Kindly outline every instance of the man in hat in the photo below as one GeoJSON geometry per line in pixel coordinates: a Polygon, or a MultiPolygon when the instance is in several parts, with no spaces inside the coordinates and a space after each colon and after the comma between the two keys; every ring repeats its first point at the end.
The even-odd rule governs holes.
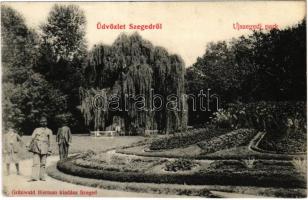
{"type": "Polygon", "coordinates": [[[59,148],[59,152],[60,160],[62,160],[68,157],[68,155],[69,145],[70,145],[72,141],[72,137],[70,128],[67,125],[67,121],[68,120],[64,119],[62,125],[62,127],[58,129],[57,135],[56,137],[56,141],[58,144],[59,148]]]}
{"type": "Polygon", "coordinates": [[[4,136],[4,144],[3,148],[4,152],[4,162],[6,163],[7,171],[7,175],[11,174],[10,173],[10,164],[15,164],[17,175],[20,175],[19,166],[20,156],[20,152],[22,144],[22,140],[18,133],[17,133],[15,129],[13,129],[11,124],[10,123],[8,130],[8,131],[4,136]]]}
{"type": "Polygon", "coordinates": [[[35,129],[32,135],[32,139],[29,146],[29,151],[33,153],[32,178],[28,181],[37,181],[39,178],[41,181],[45,181],[45,172],[46,162],[47,156],[51,154],[51,147],[52,131],[48,128],[47,127],[47,121],[46,117],[42,117],[40,121],[40,127],[35,129]]]}

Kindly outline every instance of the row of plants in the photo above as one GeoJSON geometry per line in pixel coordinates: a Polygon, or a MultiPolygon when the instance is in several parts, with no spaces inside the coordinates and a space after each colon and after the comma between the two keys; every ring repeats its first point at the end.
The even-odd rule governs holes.
{"type": "Polygon", "coordinates": [[[202,154],[205,154],[215,152],[224,149],[241,146],[243,145],[247,145],[256,134],[257,132],[253,129],[238,129],[229,133],[215,137],[209,140],[205,140],[201,142],[198,143],[198,145],[202,150],[202,154]]]}
{"type": "Polygon", "coordinates": [[[186,147],[190,145],[195,144],[199,142],[204,140],[208,140],[214,137],[225,134],[229,131],[229,129],[211,128],[203,128],[199,129],[189,130],[187,131],[182,133],[178,133],[170,136],[171,137],[167,137],[155,140],[149,145],[149,149],[152,150],[159,150],[172,149],[177,148],[186,147]]]}
{"type": "Polygon", "coordinates": [[[191,173],[173,173],[163,174],[159,173],[129,172],[122,172],[102,170],[83,167],[75,165],[72,161],[72,159],[66,159],[68,160],[61,161],[57,163],[57,167],[61,172],[76,176],[97,179],[125,182],[157,183],[187,184],[190,185],[226,185],[249,186],[277,187],[292,188],[306,188],[306,183],[305,178],[288,166],[282,169],[273,170],[266,165],[262,165],[262,167],[254,168],[239,168],[236,164],[226,169],[224,168],[215,167],[201,170],[191,173]]]}
{"type": "Polygon", "coordinates": [[[288,161],[270,160],[259,160],[252,157],[250,157],[250,158],[238,160],[219,160],[212,162],[208,168],[206,170],[220,170],[241,171],[245,170],[256,171],[266,171],[266,170],[270,171],[274,170],[279,171],[288,171],[288,172],[292,171],[296,171],[296,167],[294,165],[292,161],[288,161]]]}

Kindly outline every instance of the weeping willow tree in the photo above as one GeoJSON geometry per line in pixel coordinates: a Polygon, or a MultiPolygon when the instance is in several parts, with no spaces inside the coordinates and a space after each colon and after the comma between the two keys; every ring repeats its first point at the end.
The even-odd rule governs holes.
{"type": "Polygon", "coordinates": [[[184,79],[185,69],[183,60],[178,55],[169,55],[167,51],[161,47],[155,47],[148,41],[142,39],[141,36],[136,33],[129,36],[124,34],[120,35],[111,46],[102,45],[96,45],[89,54],[87,64],[85,68],[86,83],[80,93],[81,101],[81,110],[84,116],[85,123],[96,130],[103,129],[112,123],[112,116],[118,116],[124,119],[125,124],[124,128],[127,134],[140,134],[147,129],[158,129],[159,131],[167,133],[186,129],[187,119],[187,113],[184,109],[186,104],[182,97],[185,93],[184,86],[184,79]],[[97,111],[91,103],[96,95],[102,93],[108,97],[112,95],[118,95],[120,98],[120,111],[100,110],[97,111]],[[162,109],[158,111],[151,110],[152,103],[152,92],[160,95],[163,99],[162,109]],[[168,105],[178,108],[174,110],[168,109],[168,105]],[[170,94],[174,97],[170,99],[170,94]]]}
{"type": "Polygon", "coordinates": [[[85,120],[85,124],[88,126],[92,126],[93,127],[95,131],[102,130],[104,130],[105,126],[105,121],[108,116],[108,109],[106,109],[105,104],[106,106],[105,102],[102,102],[102,100],[107,99],[107,94],[105,89],[100,90],[96,90],[92,88],[90,90],[86,90],[82,88],[80,88],[81,105],[80,107],[83,114],[85,120]],[[99,98],[95,98],[98,97],[99,95],[99,98]]]}
{"type": "Polygon", "coordinates": [[[153,112],[149,109],[151,105],[151,97],[152,81],[153,79],[152,74],[152,70],[150,66],[146,64],[142,64],[140,65],[134,65],[129,67],[128,71],[123,84],[123,93],[129,97],[135,97],[133,98],[129,98],[125,101],[127,101],[127,116],[129,120],[126,126],[129,131],[135,131],[140,132],[140,130],[149,129],[155,129],[154,121],[153,112]]]}

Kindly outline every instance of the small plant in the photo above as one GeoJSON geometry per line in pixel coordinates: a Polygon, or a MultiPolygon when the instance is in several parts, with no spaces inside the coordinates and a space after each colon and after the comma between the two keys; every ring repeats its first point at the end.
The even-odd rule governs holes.
{"type": "Polygon", "coordinates": [[[222,128],[231,128],[232,126],[232,118],[231,114],[227,111],[222,109],[219,109],[218,111],[214,113],[214,117],[212,121],[212,123],[216,125],[217,127],[222,128]]]}
{"type": "Polygon", "coordinates": [[[131,156],[128,155],[125,159],[125,163],[129,166],[131,166],[133,160],[131,156]]]}
{"type": "Polygon", "coordinates": [[[243,163],[246,168],[252,169],[253,168],[256,161],[257,160],[253,158],[249,158],[249,159],[242,160],[243,163]]]}
{"type": "Polygon", "coordinates": [[[306,177],[307,171],[307,160],[303,159],[296,158],[298,159],[293,159],[292,162],[293,165],[297,171],[301,174],[306,177]]]}
{"type": "Polygon", "coordinates": [[[105,159],[106,162],[109,166],[111,164],[112,158],[112,154],[109,152],[108,152],[104,155],[106,156],[105,159]]]}

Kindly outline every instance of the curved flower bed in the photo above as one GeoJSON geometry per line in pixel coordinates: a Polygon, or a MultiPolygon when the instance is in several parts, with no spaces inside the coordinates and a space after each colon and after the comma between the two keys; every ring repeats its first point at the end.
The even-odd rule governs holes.
{"type": "Polygon", "coordinates": [[[202,129],[189,130],[183,133],[178,133],[169,137],[167,137],[153,141],[150,145],[149,148],[151,150],[159,150],[172,149],[177,148],[186,147],[190,145],[195,144],[199,142],[204,140],[208,140],[214,137],[219,136],[225,134],[229,131],[228,129],[206,128],[200,128],[202,129]]]}
{"type": "Polygon", "coordinates": [[[247,145],[253,138],[256,134],[257,133],[255,130],[251,129],[238,129],[226,134],[216,137],[215,137],[210,140],[206,140],[198,143],[198,146],[203,150],[202,154],[212,153],[223,149],[228,149],[233,147],[237,147],[243,145],[247,145]]]}
{"type": "Polygon", "coordinates": [[[120,171],[111,170],[107,168],[98,169],[94,168],[90,165],[85,166],[77,165],[73,162],[78,158],[73,157],[66,160],[58,162],[57,165],[58,170],[71,175],[89,178],[123,182],[160,183],[184,184],[193,185],[209,185],[213,184],[218,185],[230,185],[275,187],[296,188],[306,188],[306,181],[297,173],[291,165],[279,165],[279,169],[276,162],[273,166],[270,162],[266,164],[262,163],[257,163],[251,168],[244,167],[241,165],[226,162],[222,165],[212,165],[208,167],[200,167],[199,170],[192,170],[186,173],[170,172],[165,171],[163,172],[156,170],[124,171],[118,170],[120,171]],[[294,171],[294,174],[289,172],[294,171]]]}
{"type": "Polygon", "coordinates": [[[85,156],[80,156],[75,158],[70,161],[74,165],[86,168],[93,169],[109,171],[120,172],[143,172],[155,166],[163,163],[167,161],[166,159],[160,159],[142,158],[144,159],[136,158],[132,159],[130,156],[122,155],[114,155],[106,153],[101,153],[97,155],[85,156]]]}

